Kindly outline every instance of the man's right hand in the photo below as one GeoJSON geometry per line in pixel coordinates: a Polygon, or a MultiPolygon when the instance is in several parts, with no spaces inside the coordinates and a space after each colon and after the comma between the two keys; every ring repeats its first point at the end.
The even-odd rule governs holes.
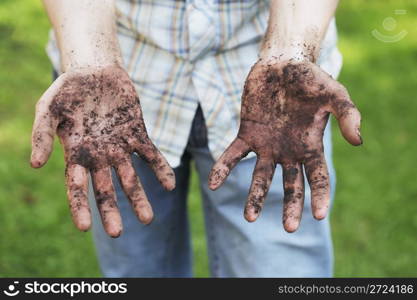
{"type": "Polygon", "coordinates": [[[116,66],[82,68],[68,71],[59,77],[44,94],[37,104],[32,136],[32,147],[31,166],[38,169],[46,163],[52,150],[55,132],[59,137],[65,151],[67,193],[74,223],[82,231],[88,230],[91,224],[91,215],[87,198],[88,172],[91,176],[95,195],[104,228],[111,237],[118,237],[122,232],[122,223],[112,182],[111,167],[115,168],[123,188],[141,222],[148,225],[152,220],[154,214],[132,164],[131,154],[135,152],[148,163],[165,189],[172,190],[175,186],[175,174],[166,160],[148,137],[142,115],[139,99],[128,75],[121,67],[116,66]]]}

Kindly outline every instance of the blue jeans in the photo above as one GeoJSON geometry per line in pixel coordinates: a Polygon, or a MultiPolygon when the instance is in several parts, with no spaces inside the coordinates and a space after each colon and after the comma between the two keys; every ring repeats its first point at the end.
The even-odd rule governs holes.
{"type": "MultiPolygon", "coordinates": [[[[137,219],[119,183],[117,177],[113,177],[124,228],[122,235],[116,239],[111,238],[104,232],[92,193],[90,193],[90,203],[93,213],[93,233],[99,261],[103,275],[107,277],[192,277],[192,262],[190,242],[190,233],[186,206],[190,175],[190,161],[194,160],[200,180],[205,219],[209,260],[211,275],[217,277],[332,277],[333,259],[329,220],[316,221],[312,216],[310,201],[310,190],[306,188],[306,198],[302,220],[299,230],[290,234],[284,231],[281,223],[283,196],[281,169],[278,165],[262,214],[255,223],[248,223],[243,217],[243,209],[249,188],[256,159],[252,158],[240,162],[231,173],[224,185],[216,191],[208,189],[207,178],[214,161],[207,147],[207,137],[202,112],[199,108],[193,123],[188,144],[179,167],[175,168],[177,186],[174,191],[168,192],[161,187],[150,168],[137,156],[133,154],[133,162],[153,208],[155,216],[154,220],[149,226],[142,225],[137,219]]],[[[326,159],[329,167],[333,191],[335,186],[334,173],[331,157],[331,141],[330,126],[327,126],[324,138],[326,159]]]]}

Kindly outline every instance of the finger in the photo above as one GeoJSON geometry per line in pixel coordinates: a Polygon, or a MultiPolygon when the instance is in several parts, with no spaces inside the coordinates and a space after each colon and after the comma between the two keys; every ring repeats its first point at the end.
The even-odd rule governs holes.
{"type": "Polygon", "coordinates": [[[73,221],[77,228],[82,231],[86,231],[90,228],[91,224],[91,214],[90,209],[88,203],[88,174],[86,169],[80,165],[75,164],[67,166],[66,171],[66,175],[67,195],[69,200],[69,204],[72,216],[73,221]]]}
{"type": "Polygon", "coordinates": [[[351,100],[346,90],[341,88],[335,94],[334,99],[331,103],[331,111],[334,115],[338,121],[341,132],[344,137],[347,141],[353,145],[357,146],[362,144],[362,139],[360,133],[360,129],[361,117],[360,113],[354,104],[351,100]]]}
{"type": "Polygon", "coordinates": [[[209,189],[215,190],[222,185],[225,180],[237,163],[251,151],[249,147],[241,138],[236,138],[220,157],[215,164],[212,169],[209,176],[209,189]]]}
{"type": "Polygon", "coordinates": [[[55,96],[58,92],[63,82],[63,76],[62,76],[56,80],[41,97],[36,106],[35,118],[32,131],[32,143],[31,166],[35,168],[41,168],[47,161],[52,151],[54,138],[58,124],[58,120],[50,113],[50,106],[55,96]]]}
{"type": "Polygon", "coordinates": [[[100,213],[103,225],[106,232],[112,237],[117,237],[121,234],[122,228],[121,218],[119,210],[117,204],[113,185],[111,177],[111,169],[109,167],[93,171],[91,172],[94,191],[98,209],[100,213]]]}
{"type": "Polygon", "coordinates": [[[284,229],[288,232],[293,232],[297,230],[299,226],[302,214],[304,202],[304,180],[303,171],[300,163],[295,163],[293,164],[283,164],[282,167],[283,176],[284,194],[284,202],[283,221],[284,229]]]}
{"type": "Polygon", "coordinates": [[[276,166],[273,161],[268,159],[258,158],[253,175],[252,181],[244,213],[245,219],[249,222],[254,222],[258,217],[262,209],[265,198],[267,195],[273,176],[276,166]]]}
{"type": "Polygon", "coordinates": [[[313,155],[304,161],[304,165],[311,192],[311,203],[312,207],[313,215],[316,219],[320,220],[326,217],[330,201],[330,189],[329,176],[328,172],[327,167],[323,153],[313,155]]]}
{"type": "Polygon", "coordinates": [[[134,142],[134,146],[135,152],[149,165],[154,172],[158,180],[165,189],[169,191],[173,190],[175,187],[175,174],[174,172],[165,158],[161,153],[155,146],[151,141],[145,143],[134,142]]]}
{"type": "Polygon", "coordinates": [[[132,165],[131,161],[128,160],[115,167],[120,180],[122,187],[131,203],[132,206],[136,214],[140,221],[144,224],[148,224],[152,221],[153,217],[153,211],[138,177],[132,165]]]}

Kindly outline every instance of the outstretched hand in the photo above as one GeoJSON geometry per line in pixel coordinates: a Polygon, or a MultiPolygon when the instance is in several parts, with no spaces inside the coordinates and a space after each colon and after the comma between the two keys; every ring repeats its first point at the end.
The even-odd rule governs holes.
{"type": "Polygon", "coordinates": [[[141,222],[147,224],[152,221],[153,215],[151,206],[132,165],[131,154],[135,152],[148,163],[163,186],[168,190],[175,189],[175,174],[165,159],[148,137],[142,115],[139,99],[128,75],[123,69],[117,66],[110,66],[101,68],[85,68],[67,72],[59,77],[44,94],[37,104],[35,121],[33,128],[31,165],[35,168],[42,167],[48,159],[52,150],[55,133],[59,136],[65,152],[67,194],[74,223],[82,231],[88,230],[91,224],[91,215],[87,199],[88,172],[91,176],[96,200],[105,230],[112,237],[119,236],[123,228],[112,181],[111,168],[115,168],[123,188],[141,222]]]}
{"type": "Polygon", "coordinates": [[[240,129],[236,138],[214,165],[209,177],[209,187],[214,190],[223,183],[234,166],[251,151],[257,153],[257,161],[244,213],[246,219],[251,222],[256,220],[261,210],[277,164],[281,164],[283,172],[284,200],[283,225],[288,232],[293,232],[298,228],[302,213],[304,198],[304,183],[303,166],[311,189],[311,199],[313,214],[316,219],[323,219],[327,214],[330,198],[329,176],[323,152],[323,133],[331,112],[338,121],[340,129],[345,139],[353,145],[363,144],[360,134],[360,114],[351,100],[345,88],[316,65],[310,62],[276,61],[267,61],[259,60],[252,68],[246,80],[242,100],[240,129]]]}

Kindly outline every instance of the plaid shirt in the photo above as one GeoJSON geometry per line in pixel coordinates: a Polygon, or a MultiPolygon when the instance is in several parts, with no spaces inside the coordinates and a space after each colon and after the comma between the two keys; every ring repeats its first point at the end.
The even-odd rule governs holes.
{"type": "MultiPolygon", "coordinates": [[[[185,0],[181,1],[161,0],[117,0],[118,26],[118,36],[126,69],[136,86],[141,102],[145,122],[151,139],[163,153],[173,167],[178,166],[187,143],[193,118],[199,103],[201,105],[206,121],[209,148],[214,158],[218,158],[235,137],[238,132],[241,97],[244,81],[252,65],[257,61],[260,42],[266,29],[269,11],[269,0],[259,0],[224,1],[216,0],[185,0]]],[[[336,77],[341,67],[341,56],[336,47],[336,30],[334,21],[332,21],[322,47],[319,63],[326,71],[336,77]]],[[[60,70],[59,61],[59,53],[52,33],[47,50],[56,70],[60,70]]]]}

